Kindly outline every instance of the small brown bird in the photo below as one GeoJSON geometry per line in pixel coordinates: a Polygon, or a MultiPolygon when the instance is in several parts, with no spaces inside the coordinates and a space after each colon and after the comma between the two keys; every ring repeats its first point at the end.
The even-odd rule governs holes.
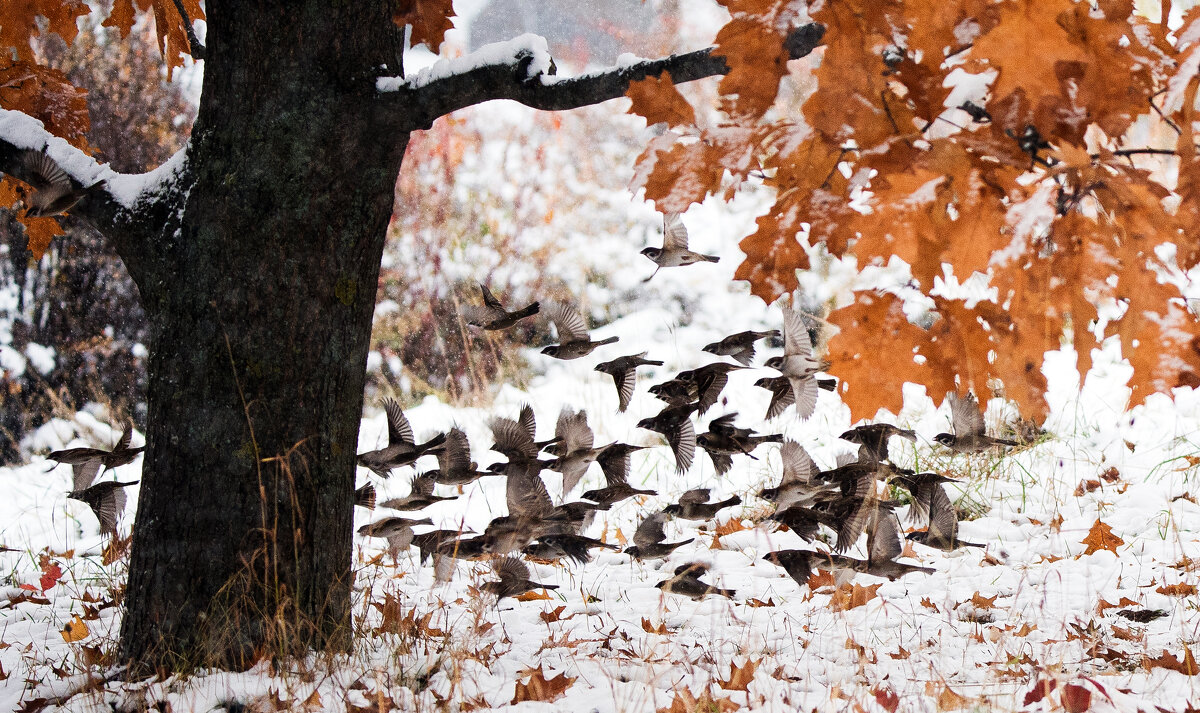
{"type": "MultiPolygon", "coordinates": [[[[795,400],[791,384],[787,376],[764,377],[757,380],[754,385],[767,390],[773,395],[765,416],[766,420],[773,419],[785,412],[787,408],[793,404],[795,400]]],[[[817,378],[816,382],[819,389],[829,391],[836,391],[837,379],[829,378],[817,378]]]]}
{"type": "Polygon", "coordinates": [[[780,450],[783,466],[782,478],[778,486],[762,489],[758,495],[762,499],[774,502],[780,512],[796,505],[811,507],[818,501],[827,500],[838,495],[837,489],[827,484],[814,482],[818,469],[811,457],[801,445],[793,441],[786,440],[780,450]]]}
{"type": "Polygon", "coordinates": [[[518,516],[504,516],[495,518],[489,522],[483,534],[486,541],[482,550],[487,553],[501,555],[524,548],[546,530],[548,526],[541,518],[518,516]]]}
{"type": "Polygon", "coordinates": [[[743,500],[738,496],[734,495],[722,501],[711,503],[707,502],[710,496],[710,488],[698,488],[687,491],[680,496],[678,503],[669,505],[663,509],[663,513],[675,517],[692,520],[708,520],[714,518],[720,510],[740,504],[743,500]]]}
{"type": "Polygon", "coordinates": [[[506,504],[510,515],[541,519],[549,516],[554,509],[553,502],[540,475],[540,466],[533,464],[522,464],[514,462],[509,464],[507,471],[506,494],[506,504]]]}
{"type": "Polygon", "coordinates": [[[803,419],[809,418],[815,410],[818,390],[816,372],[829,368],[828,362],[819,361],[813,355],[812,342],[800,312],[783,306],[784,324],[783,330],[785,343],[783,356],[770,358],[765,365],[778,370],[786,377],[791,385],[796,412],[803,419]]]}
{"type": "Polygon", "coordinates": [[[86,187],[76,188],[67,174],[56,162],[47,155],[39,151],[27,150],[23,156],[23,164],[28,176],[26,182],[36,190],[30,198],[27,215],[31,217],[49,217],[67,212],[86,196],[104,185],[103,180],[86,187]]]}
{"type": "Polygon", "coordinates": [[[729,356],[744,366],[749,366],[755,354],[755,342],[760,339],[767,338],[774,338],[781,335],[777,329],[759,332],[755,331],[744,331],[728,336],[717,342],[704,346],[702,350],[719,356],[729,356]]]}
{"type": "Polygon", "coordinates": [[[798,505],[793,505],[785,509],[779,509],[767,518],[773,521],[781,523],[786,526],[799,537],[807,542],[811,542],[815,540],[819,532],[821,523],[837,531],[842,524],[835,515],[825,511],[798,505]]]}
{"type": "Polygon", "coordinates": [[[442,544],[453,542],[465,534],[474,534],[470,529],[454,530],[440,529],[422,533],[415,534],[412,543],[416,545],[420,552],[420,562],[423,564],[438,554],[438,549],[442,544]]]}
{"type": "Polygon", "coordinates": [[[483,549],[488,543],[488,539],[482,535],[473,537],[443,540],[436,545],[435,554],[449,558],[469,560],[479,560],[490,556],[483,549]]]}
{"type": "Polygon", "coordinates": [[[515,597],[538,588],[547,589],[557,589],[558,585],[539,583],[531,580],[528,567],[516,557],[507,557],[493,562],[494,573],[500,577],[499,581],[487,582],[480,586],[482,590],[495,595],[498,601],[506,597],[515,597]]]}
{"type": "Polygon", "coordinates": [[[865,573],[894,580],[915,572],[930,574],[934,573],[935,569],[906,564],[895,560],[903,553],[903,542],[900,535],[900,526],[895,514],[889,510],[877,509],[873,514],[868,527],[867,560],[861,560],[840,555],[831,555],[830,560],[836,570],[843,570],[835,573],[839,585],[853,576],[853,572],[865,573]]]}
{"type": "Polygon", "coordinates": [[[783,568],[792,579],[802,586],[807,585],[809,578],[824,557],[821,553],[813,551],[792,549],[767,553],[762,559],[783,568]]]}
{"type": "Polygon", "coordinates": [[[377,537],[387,539],[389,546],[389,553],[395,559],[401,551],[405,550],[412,544],[414,537],[413,526],[422,525],[433,525],[432,520],[425,518],[417,520],[395,517],[388,517],[381,520],[364,525],[357,530],[359,534],[366,537],[377,537]]]}
{"type": "Polygon", "coordinates": [[[943,483],[956,481],[936,473],[922,473],[917,475],[896,477],[891,481],[908,489],[912,496],[910,511],[911,519],[927,519],[929,524],[926,531],[912,532],[907,535],[907,539],[945,551],[952,551],[961,547],[985,547],[984,543],[977,543],[960,540],[958,536],[958,521],[957,512],[946,492],[943,483]]]}
{"type": "Polygon", "coordinates": [[[524,404],[517,420],[500,417],[493,418],[489,423],[495,444],[490,449],[502,454],[512,462],[525,463],[536,461],[542,446],[535,442],[536,430],[532,408],[524,404]]]}
{"type": "Polygon", "coordinates": [[[598,341],[591,341],[584,319],[577,309],[562,303],[555,302],[550,304],[547,311],[558,332],[559,344],[546,347],[541,352],[557,359],[568,360],[579,358],[587,355],[600,346],[617,342],[619,338],[614,336],[598,341]]]}
{"type": "Polygon", "coordinates": [[[695,383],[676,378],[665,382],[649,386],[648,392],[671,406],[679,406],[691,403],[699,400],[699,392],[695,383]]]}
{"type": "Polygon", "coordinates": [[[676,469],[678,473],[685,473],[690,467],[694,458],[696,446],[696,437],[694,428],[689,415],[699,407],[697,403],[678,406],[670,406],[655,416],[643,419],[637,423],[637,427],[658,432],[665,436],[676,460],[676,469]]]}
{"type": "Polygon", "coordinates": [[[86,447],[67,449],[51,452],[46,459],[73,466],[73,491],[83,491],[92,484],[102,467],[110,470],[128,464],[144,451],[145,446],[130,447],[132,436],[132,426],[127,426],[111,451],[86,447]]]}
{"type": "Polygon", "coordinates": [[[608,485],[613,486],[627,481],[631,468],[631,453],[647,448],[647,446],[638,446],[621,443],[613,443],[602,448],[597,458],[608,485]]]}
{"type": "Polygon", "coordinates": [[[751,429],[734,427],[733,422],[738,414],[734,412],[712,420],[709,425],[709,431],[697,436],[697,445],[708,453],[714,465],[717,475],[722,475],[729,471],[732,466],[732,455],[745,455],[755,459],[751,452],[760,444],[771,442],[779,443],[783,441],[782,434],[769,434],[765,435],[755,434],[751,429]]]}
{"type": "Polygon", "coordinates": [[[556,440],[555,449],[560,456],[545,467],[561,473],[563,477],[563,486],[562,493],[564,498],[581,481],[591,464],[596,460],[599,450],[593,447],[594,441],[593,433],[587,422],[587,412],[582,410],[578,412],[565,408],[560,411],[555,431],[556,440]]]}
{"type": "Polygon", "coordinates": [[[637,560],[660,559],[668,557],[673,551],[679,547],[693,542],[695,538],[690,538],[686,540],[672,543],[665,542],[665,524],[668,516],[662,512],[657,512],[650,515],[641,522],[633,536],[634,546],[627,548],[624,552],[637,560]]]}
{"type": "Polygon", "coordinates": [[[357,455],[358,464],[369,469],[381,477],[388,478],[392,469],[414,463],[420,456],[438,453],[446,438],[445,434],[439,434],[425,443],[419,445],[415,443],[412,429],[399,404],[391,399],[386,399],[384,406],[387,417],[389,442],[386,447],[357,455]]]}
{"type": "Polygon", "coordinates": [[[984,416],[973,394],[968,392],[965,396],[960,396],[956,393],[951,392],[946,395],[950,402],[953,433],[942,433],[935,436],[933,440],[959,453],[974,453],[1004,446],[1017,446],[1017,442],[1009,440],[987,437],[984,416]]]}
{"type": "Polygon", "coordinates": [[[641,253],[656,264],[655,272],[643,281],[647,282],[655,276],[659,270],[665,267],[684,266],[703,261],[715,263],[719,261],[719,256],[705,255],[688,250],[688,232],[678,213],[664,213],[664,243],[662,248],[650,247],[644,248],[641,253]]]}
{"type": "Polygon", "coordinates": [[[676,380],[695,385],[698,402],[698,411],[701,415],[717,402],[721,393],[728,383],[728,374],[733,371],[747,368],[740,365],[717,362],[700,367],[696,369],[683,371],[676,375],[676,380]]]}
{"type": "Polygon", "coordinates": [[[736,594],[735,590],[718,588],[703,581],[699,578],[708,572],[709,567],[703,563],[693,562],[681,565],[674,570],[674,575],[666,580],[659,582],[655,586],[663,591],[681,595],[699,601],[711,593],[729,598],[733,598],[736,594]]]}
{"type": "Polygon", "coordinates": [[[372,511],[376,506],[376,500],[377,494],[373,484],[368,483],[355,490],[354,494],[355,500],[355,505],[372,511]]]}
{"type": "Polygon", "coordinates": [[[454,427],[447,433],[443,450],[437,453],[439,468],[423,474],[433,479],[437,484],[459,486],[468,484],[483,476],[496,475],[496,473],[478,470],[478,464],[471,460],[469,442],[467,436],[461,429],[454,427]]]}
{"type": "Polygon", "coordinates": [[[127,498],[124,488],[138,483],[139,481],[122,482],[114,481],[103,481],[82,489],[70,491],[66,497],[84,502],[89,506],[99,521],[101,534],[115,536],[117,522],[124,510],[127,498]]]}
{"type": "Polygon", "coordinates": [[[636,377],[636,367],[641,366],[662,366],[665,362],[645,359],[647,352],[643,351],[639,354],[621,357],[598,365],[593,369],[613,376],[618,394],[619,405],[618,412],[624,412],[628,406],[634,392],[636,377]]]}
{"type": "Polygon", "coordinates": [[[888,448],[888,440],[893,436],[899,436],[915,443],[917,439],[915,432],[911,430],[903,429],[887,423],[878,423],[862,425],[846,431],[838,437],[860,445],[859,454],[859,460],[866,462],[881,462],[889,459],[888,448]]]}
{"type": "Polygon", "coordinates": [[[434,496],[435,480],[427,474],[421,474],[411,479],[410,494],[403,497],[390,499],[380,504],[381,507],[402,511],[412,511],[422,509],[437,502],[452,500],[456,499],[456,496],[434,496]]]}
{"type": "Polygon", "coordinates": [[[526,556],[543,560],[557,560],[565,557],[579,564],[584,564],[591,561],[590,549],[601,548],[620,552],[620,546],[609,544],[597,539],[571,534],[565,534],[541,535],[537,541],[525,547],[522,551],[526,556]]]}
{"type": "Polygon", "coordinates": [[[538,313],[541,305],[536,301],[522,309],[515,311],[507,311],[501,302],[494,297],[486,285],[479,283],[484,303],[482,306],[473,305],[466,308],[467,323],[489,331],[502,330],[512,327],[520,320],[538,313]]]}

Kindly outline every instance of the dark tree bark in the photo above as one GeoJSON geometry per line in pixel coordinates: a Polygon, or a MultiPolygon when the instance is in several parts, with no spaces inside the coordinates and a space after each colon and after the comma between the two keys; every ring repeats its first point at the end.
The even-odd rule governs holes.
{"type": "MultiPolygon", "coordinates": [[[[330,3],[323,0],[256,6],[223,0],[209,0],[205,76],[201,106],[185,160],[173,162],[177,172],[130,206],[119,203],[121,176],[73,209],[111,239],[140,289],[150,328],[147,441],[123,622],[121,656],[137,670],[207,664],[240,669],[263,655],[286,655],[314,649],[345,650],[350,645],[351,532],[355,455],[376,286],[393,193],[408,135],[444,113],[489,99],[510,98],[541,108],[573,108],[622,96],[632,80],[670,70],[676,82],[726,72],[725,62],[709,49],[564,81],[545,82],[533,71],[535,53],[520,49],[508,60],[426,82],[377,81],[401,57],[403,33],[391,22],[391,0],[330,3]]],[[[0,168],[22,178],[21,152],[33,130],[0,110],[0,168]]],[[[822,33],[809,25],[788,38],[794,57],[812,50],[822,33]]],[[[71,151],[61,142],[51,144],[52,157],[71,151]]]]}

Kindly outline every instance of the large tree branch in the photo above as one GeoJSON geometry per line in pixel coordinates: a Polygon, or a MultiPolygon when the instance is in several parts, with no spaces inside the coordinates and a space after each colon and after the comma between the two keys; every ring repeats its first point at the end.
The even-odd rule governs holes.
{"type": "MultiPolygon", "coordinates": [[[[383,101],[405,118],[405,126],[395,127],[400,130],[427,128],[436,118],[456,110],[494,99],[510,99],[541,110],[566,110],[594,104],[625,95],[631,82],[668,72],[673,82],[678,83],[727,73],[729,69],[724,57],[717,54],[715,47],[653,60],[645,60],[569,78],[558,78],[542,37],[526,35],[510,42],[487,46],[461,59],[444,60],[408,79],[388,77],[378,80],[377,86],[384,95],[383,101]]],[[[812,23],[794,29],[784,40],[784,47],[792,59],[805,56],[818,46],[824,34],[823,25],[812,23]]]]}
{"type": "Polygon", "coordinates": [[[64,170],[76,189],[94,186],[83,199],[68,211],[69,215],[83,219],[110,240],[137,280],[146,260],[154,254],[150,241],[166,227],[171,196],[179,194],[175,181],[184,162],[185,151],[181,151],[169,161],[153,171],[143,174],[121,174],[98,162],[90,155],[47,131],[39,121],[21,112],[0,109],[0,172],[27,182],[33,177],[23,157],[30,151],[44,152],[64,170]]]}

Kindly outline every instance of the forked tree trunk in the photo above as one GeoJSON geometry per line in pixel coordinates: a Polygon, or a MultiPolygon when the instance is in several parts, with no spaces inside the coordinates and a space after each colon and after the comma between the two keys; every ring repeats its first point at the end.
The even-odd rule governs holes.
{"type": "Polygon", "coordinates": [[[331,3],[324,0],[256,6],[211,0],[204,88],[181,195],[181,214],[141,255],[123,255],[139,285],[151,327],[147,440],[122,633],[121,658],[141,669],[195,665],[246,666],[262,654],[349,647],[354,460],[378,270],[406,135],[377,135],[384,123],[371,114],[375,71],[399,55],[400,37],[385,0],[331,3]]]}

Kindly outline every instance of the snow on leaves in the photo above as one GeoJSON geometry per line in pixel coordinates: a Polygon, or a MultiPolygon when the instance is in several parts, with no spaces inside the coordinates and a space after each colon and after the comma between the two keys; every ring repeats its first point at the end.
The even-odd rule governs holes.
{"type": "MultiPolygon", "coordinates": [[[[936,394],[953,384],[980,392],[999,385],[1028,418],[1046,415],[1042,369],[1045,352],[1073,346],[1081,375],[1091,367],[1092,350],[1114,335],[1133,368],[1130,406],[1177,387],[1200,385],[1200,322],[1187,311],[1172,275],[1200,264],[1200,165],[1192,117],[1200,59],[1189,17],[1172,45],[1162,23],[1151,22],[1125,0],[1084,3],[1067,0],[957,0],[945,3],[881,3],[858,0],[812,4],[812,20],[825,26],[824,45],[811,72],[818,86],[802,105],[803,117],[786,116],[775,102],[779,80],[803,65],[779,59],[778,37],[796,18],[785,18],[787,4],[770,0],[727,0],[731,18],[716,40],[732,71],[720,83],[725,119],[721,126],[656,140],[639,160],[639,182],[661,210],[679,211],[720,191],[725,170],[735,178],[755,171],[775,194],[774,204],[740,245],[747,258],[735,274],[767,302],[793,290],[818,244],[834,257],[855,256],[859,268],[900,258],[911,270],[912,284],[928,296],[948,270],[961,282],[978,272],[986,277],[996,297],[969,304],[938,298],[928,328],[896,326],[880,346],[877,332],[855,327],[867,309],[861,298],[833,313],[829,321],[852,330],[833,338],[829,354],[855,418],[873,416],[878,407],[898,408],[900,384],[912,380],[936,394]],[[871,373],[872,354],[914,354],[918,361],[884,375],[871,373]],[[1156,252],[1162,242],[1176,243],[1174,265],[1156,252]],[[722,143],[714,138],[736,128],[741,140],[722,143]],[[1152,129],[1125,136],[1138,120],[1152,129]]],[[[899,311],[896,305],[871,302],[875,310],[899,311]]],[[[665,86],[661,102],[672,105],[665,86]]]]}

